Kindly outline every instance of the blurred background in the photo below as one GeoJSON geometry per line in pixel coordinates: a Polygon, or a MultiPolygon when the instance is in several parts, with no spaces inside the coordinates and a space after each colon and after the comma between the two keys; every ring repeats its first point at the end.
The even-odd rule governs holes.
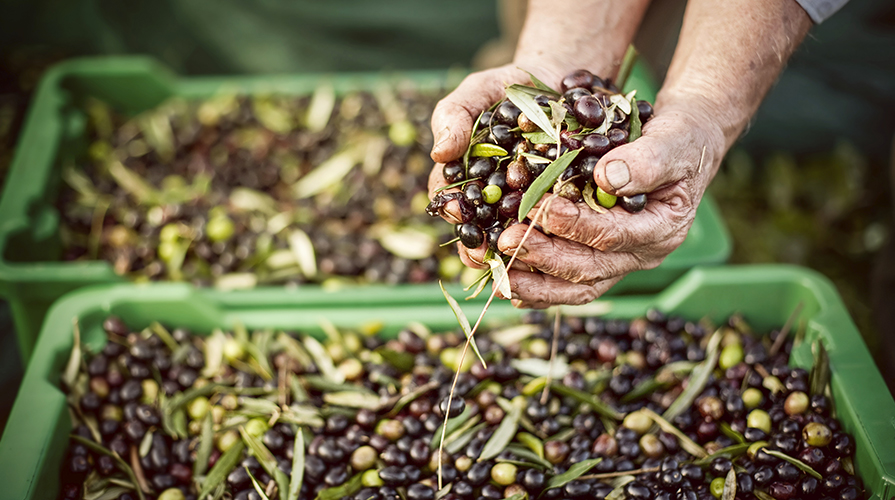
{"type": "MultiPolygon", "coordinates": [[[[730,152],[711,188],[734,238],[733,263],[783,262],[809,266],[834,281],[891,387],[895,357],[890,346],[895,340],[895,248],[891,199],[895,166],[895,4],[888,0],[851,0],[837,15],[813,29],[762,106],[740,143],[730,152]]],[[[2,185],[31,96],[42,74],[56,62],[84,55],[149,54],[180,74],[296,73],[461,68],[483,68],[510,61],[526,2],[465,0],[447,2],[330,0],[326,2],[271,0],[166,0],[119,2],[108,0],[7,0],[0,5],[0,181],[2,185]]],[[[685,2],[654,2],[635,42],[660,82],[671,55],[685,2]]],[[[7,309],[0,304],[0,429],[14,397],[22,370],[7,309]]]]}

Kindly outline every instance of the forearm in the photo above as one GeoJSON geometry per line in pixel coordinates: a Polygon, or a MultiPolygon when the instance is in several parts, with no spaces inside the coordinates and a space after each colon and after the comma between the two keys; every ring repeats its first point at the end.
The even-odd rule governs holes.
{"type": "Polygon", "coordinates": [[[689,0],[679,41],[664,86],[657,99],[657,111],[683,103],[700,106],[700,111],[710,114],[706,118],[713,121],[723,137],[723,153],[736,141],[793,52],[802,40],[812,24],[806,12],[793,0],[689,0]]]}
{"type": "Polygon", "coordinates": [[[534,73],[547,83],[556,84],[568,73],[577,69],[587,69],[602,77],[615,77],[626,49],[636,32],[650,0],[531,0],[525,23],[518,42],[514,63],[521,68],[534,73]]]}

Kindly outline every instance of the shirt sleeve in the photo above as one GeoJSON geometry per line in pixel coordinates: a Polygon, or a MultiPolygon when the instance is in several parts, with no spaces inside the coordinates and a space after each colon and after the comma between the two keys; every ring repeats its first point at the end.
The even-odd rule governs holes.
{"type": "Polygon", "coordinates": [[[815,24],[819,24],[831,16],[846,4],[849,0],[796,0],[803,9],[807,12],[809,16],[815,24]]]}

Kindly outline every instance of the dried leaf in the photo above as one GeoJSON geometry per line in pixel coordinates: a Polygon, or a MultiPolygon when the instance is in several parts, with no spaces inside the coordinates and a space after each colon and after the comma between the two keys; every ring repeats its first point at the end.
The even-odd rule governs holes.
{"type": "Polygon", "coordinates": [[[548,164],[552,161],[547,158],[530,153],[521,153],[522,156],[527,159],[530,163],[539,164],[548,164]]]}
{"type": "Polygon", "coordinates": [[[295,197],[299,199],[311,197],[342,181],[347,174],[359,161],[357,153],[354,149],[347,149],[336,154],[331,157],[300,179],[294,186],[294,191],[295,197]]]}
{"type": "Polygon", "coordinates": [[[514,405],[510,412],[506,414],[495,431],[485,444],[478,459],[479,462],[491,459],[501,453],[513,439],[518,429],[519,422],[521,415],[521,408],[514,405]]]}
{"type": "Polygon", "coordinates": [[[328,380],[337,384],[341,384],[345,382],[344,374],[335,367],[332,359],[329,354],[321,343],[313,337],[307,336],[303,338],[304,347],[314,360],[315,364],[322,375],[328,380]]]}
{"type": "Polygon", "coordinates": [[[549,377],[555,379],[561,379],[572,370],[571,369],[564,356],[557,356],[551,367],[551,361],[539,358],[511,359],[510,364],[521,373],[537,377],[549,377]]]}
{"type": "Polygon", "coordinates": [[[290,232],[288,238],[289,248],[304,276],[311,279],[317,275],[317,269],[315,251],[313,244],[307,234],[300,229],[296,228],[290,232]]]}
{"type": "Polygon", "coordinates": [[[221,369],[223,365],[223,351],[226,338],[220,329],[215,329],[211,335],[205,339],[203,347],[205,358],[205,366],[202,371],[203,377],[211,378],[217,374],[221,369]]]}
{"type": "Polygon", "coordinates": [[[378,395],[367,394],[354,391],[346,391],[342,392],[326,393],[322,395],[325,403],[352,408],[358,408],[376,410],[380,408],[382,401],[378,395]]]}
{"type": "Polygon", "coordinates": [[[329,121],[333,111],[336,101],[335,91],[332,85],[328,83],[324,83],[317,86],[312,96],[305,119],[305,125],[310,132],[320,132],[325,128],[329,121]]]}
{"type": "Polygon", "coordinates": [[[509,299],[511,296],[511,289],[507,269],[503,260],[498,257],[486,260],[486,262],[491,268],[493,279],[500,293],[504,298],[509,299]]]}
{"type": "Polygon", "coordinates": [[[582,197],[586,204],[590,208],[598,213],[605,213],[606,209],[600,205],[596,199],[596,193],[592,183],[587,183],[582,191],[582,197]]]}
{"type": "Polygon", "coordinates": [[[731,467],[728,472],[725,479],[722,493],[721,500],[734,500],[736,496],[737,489],[736,474],[735,468],[731,467]]]}
{"type": "Polygon", "coordinates": [[[565,169],[574,161],[580,150],[571,150],[561,156],[550,164],[532,183],[523,196],[521,202],[518,215],[518,220],[523,221],[537,202],[546,194],[565,169]]]}
{"type": "Polygon", "coordinates": [[[471,338],[471,326],[465,314],[457,302],[445,289],[441,281],[439,281],[439,285],[461,328],[469,341],[473,351],[484,367],[488,367],[477,346],[474,338],[471,338]]]}
{"type": "Polygon", "coordinates": [[[550,120],[552,125],[557,128],[561,127],[564,122],[566,117],[567,111],[564,105],[557,101],[549,101],[549,106],[551,110],[551,116],[550,120]]]}
{"type": "Polygon", "coordinates": [[[255,478],[250,471],[247,466],[243,466],[247,473],[255,490],[258,494],[262,500],[270,500],[266,494],[264,490],[255,478]]]}
{"type": "Polygon", "coordinates": [[[601,462],[603,458],[593,458],[576,463],[570,466],[566,472],[555,476],[550,479],[544,489],[547,490],[561,487],[585,474],[591,469],[601,462]]]}
{"type": "Polygon", "coordinates": [[[553,142],[558,143],[560,139],[557,130],[553,128],[549,118],[541,107],[535,101],[533,96],[524,90],[523,86],[516,84],[509,86],[506,90],[506,97],[521,110],[528,118],[553,139],[553,142]]]}
{"type": "Polygon", "coordinates": [[[438,246],[436,237],[425,228],[408,226],[399,227],[388,224],[380,224],[371,229],[371,233],[387,251],[398,257],[411,260],[420,260],[432,256],[438,246]]]}

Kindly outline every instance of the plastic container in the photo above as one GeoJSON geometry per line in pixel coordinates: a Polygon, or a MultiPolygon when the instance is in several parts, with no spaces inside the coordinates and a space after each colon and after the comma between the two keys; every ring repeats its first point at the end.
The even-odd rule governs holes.
{"type": "MultiPolygon", "coordinates": [[[[56,66],[48,72],[40,84],[25,123],[0,204],[0,294],[10,302],[23,359],[27,359],[47,310],[54,301],[67,292],[87,285],[124,281],[106,261],[62,262],[59,235],[60,216],[53,204],[60,188],[60,163],[86,149],[85,116],[77,104],[86,97],[95,97],[128,114],[135,114],[153,107],[170,97],[206,98],[221,92],[251,94],[268,93],[309,94],[324,77],[340,92],[370,88],[392,79],[392,74],[362,74],[225,77],[177,77],[151,59],[138,57],[71,60],[56,66]]],[[[615,291],[658,291],[695,264],[724,263],[731,252],[730,238],[715,206],[707,196],[700,209],[687,240],[656,269],[632,274],[616,287],[615,291]]],[[[398,75],[414,81],[422,88],[437,89],[456,82],[458,74],[447,72],[417,72],[398,75]]],[[[639,89],[644,98],[654,100],[655,88],[642,66],[637,66],[629,81],[629,87],[639,89]]]]}
{"type": "MultiPolygon", "coordinates": [[[[307,290],[287,294],[280,290],[255,290],[236,295],[196,289],[183,284],[124,285],[97,287],[73,293],[55,305],[45,323],[6,430],[0,442],[0,469],[5,477],[1,498],[30,499],[56,498],[57,474],[71,428],[64,396],[58,383],[72,346],[72,319],[77,318],[85,344],[98,348],[106,340],[100,324],[109,313],[121,316],[132,329],[146,326],[154,320],[207,333],[217,327],[228,328],[238,321],[250,328],[281,328],[319,333],[318,320],[325,317],[338,326],[353,327],[380,321],[385,335],[392,334],[411,321],[421,321],[433,328],[456,328],[456,321],[441,295],[410,287],[399,287],[365,290],[347,290],[336,299],[307,290]],[[406,305],[411,296],[418,304],[406,305]]],[[[796,267],[769,265],[694,269],[658,295],[617,297],[595,302],[598,308],[609,307],[608,317],[634,317],[653,307],[695,319],[707,316],[718,322],[735,312],[741,312],[758,333],[782,325],[801,301],[807,329],[805,341],[793,350],[792,363],[806,368],[812,364],[811,342],[820,337],[828,350],[833,373],[831,383],[836,409],[846,431],[854,435],[857,445],[856,468],[874,499],[889,500],[895,493],[895,405],[860,336],[831,284],[817,273],[796,267]]],[[[504,301],[490,308],[486,323],[521,315],[504,301]]],[[[463,304],[468,316],[477,318],[481,304],[463,304]]]]}

